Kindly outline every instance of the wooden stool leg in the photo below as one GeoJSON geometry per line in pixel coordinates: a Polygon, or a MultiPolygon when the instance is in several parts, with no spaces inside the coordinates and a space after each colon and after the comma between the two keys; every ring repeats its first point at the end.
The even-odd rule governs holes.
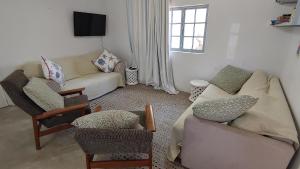
{"type": "Polygon", "coordinates": [[[86,155],[86,167],[87,169],[91,169],[90,163],[93,159],[93,155],[87,154],[86,155]]]}
{"type": "Polygon", "coordinates": [[[149,161],[150,165],[149,163],[149,169],[152,169],[152,147],[151,150],[149,154],[149,161]]]}
{"type": "Polygon", "coordinates": [[[34,117],[32,120],[33,124],[34,134],[36,149],[36,150],[40,150],[41,149],[40,142],[40,124],[38,124],[38,122],[34,117]]]}
{"type": "Polygon", "coordinates": [[[95,109],[95,112],[99,112],[103,109],[102,108],[101,106],[97,106],[95,109]]]}

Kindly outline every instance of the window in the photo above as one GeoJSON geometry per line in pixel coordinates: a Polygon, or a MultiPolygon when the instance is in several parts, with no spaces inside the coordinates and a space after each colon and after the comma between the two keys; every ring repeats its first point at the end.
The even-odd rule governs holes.
{"type": "Polygon", "coordinates": [[[207,16],[208,6],[206,5],[198,5],[200,6],[179,7],[171,8],[169,15],[169,20],[170,24],[169,28],[170,36],[170,41],[171,51],[178,51],[198,53],[203,53],[204,51],[207,20],[207,16]]]}

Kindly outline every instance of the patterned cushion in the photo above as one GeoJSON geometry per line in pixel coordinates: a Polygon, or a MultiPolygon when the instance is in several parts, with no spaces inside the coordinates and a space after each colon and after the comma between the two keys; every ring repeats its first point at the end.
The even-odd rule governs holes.
{"type": "Polygon", "coordinates": [[[104,51],[100,56],[99,58],[94,61],[94,64],[102,71],[106,73],[112,72],[114,69],[117,63],[121,62],[120,61],[118,58],[111,53],[106,50],[104,50],[104,51]]]}
{"type": "Polygon", "coordinates": [[[50,79],[55,81],[61,85],[65,84],[64,83],[64,75],[61,66],[43,57],[42,58],[42,68],[44,75],[44,76],[46,79],[50,79]]]}
{"type": "Polygon", "coordinates": [[[193,106],[193,112],[194,116],[204,119],[219,122],[228,122],[233,120],[237,118],[243,114],[253,106],[255,105],[258,100],[258,99],[251,96],[246,95],[242,95],[240,96],[236,96],[225,98],[218,99],[207,101],[202,102],[197,104],[193,106]]]}
{"type": "Polygon", "coordinates": [[[34,102],[39,106],[46,111],[54,110],[55,109],[64,108],[64,98],[54,91],[45,83],[40,79],[36,78],[32,78],[28,83],[23,89],[24,93],[34,102]]]}
{"type": "Polygon", "coordinates": [[[230,94],[234,94],[241,89],[242,85],[249,79],[252,74],[252,73],[236,67],[228,65],[219,72],[210,82],[211,83],[217,86],[225,91],[230,94]]]}
{"type": "Polygon", "coordinates": [[[137,127],[139,123],[139,116],[130,112],[119,110],[111,110],[107,111],[102,111],[98,113],[94,113],[78,118],[71,124],[79,128],[90,128],[111,129],[132,129],[137,127]]]}

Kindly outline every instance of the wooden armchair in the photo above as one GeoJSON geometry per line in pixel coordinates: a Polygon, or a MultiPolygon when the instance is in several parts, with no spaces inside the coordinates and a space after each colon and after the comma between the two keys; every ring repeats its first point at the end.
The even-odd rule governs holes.
{"type": "Polygon", "coordinates": [[[10,97],[14,104],[20,108],[32,117],[32,121],[33,125],[35,142],[37,150],[41,149],[40,141],[40,137],[54,133],[71,127],[73,126],[69,124],[77,118],[91,112],[87,96],[83,95],[84,88],[76,89],[67,91],[59,92],[62,96],[75,95],[79,95],[73,97],[65,98],[65,108],[59,109],[54,110],[46,112],[37,105],[29,98],[25,94],[23,91],[23,87],[30,81],[24,74],[23,70],[17,70],[14,72],[1,82],[3,88],[10,97]],[[41,127],[43,125],[48,129],[41,131],[41,127]]]}
{"type": "Polygon", "coordinates": [[[153,134],[156,130],[154,121],[152,108],[151,105],[147,105],[144,111],[132,112],[140,116],[140,123],[145,129],[117,129],[113,130],[95,129],[81,129],[77,128],[75,134],[75,138],[86,155],[86,163],[87,169],[96,168],[109,168],[132,167],[142,167],[146,166],[152,169],[152,144],[153,134]],[[94,161],[94,154],[127,154],[129,153],[140,153],[147,154],[148,158],[147,159],[127,160],[120,160],[98,161],[94,161]]]}

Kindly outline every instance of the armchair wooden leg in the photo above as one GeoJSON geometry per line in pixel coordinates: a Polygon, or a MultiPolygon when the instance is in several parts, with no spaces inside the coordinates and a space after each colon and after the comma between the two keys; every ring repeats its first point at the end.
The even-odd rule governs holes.
{"type": "Polygon", "coordinates": [[[149,169],[152,169],[152,147],[151,150],[149,154],[149,169]]]}
{"type": "Polygon", "coordinates": [[[91,169],[91,167],[90,163],[93,159],[93,155],[87,154],[86,155],[86,167],[87,169],[91,169]]]}
{"type": "Polygon", "coordinates": [[[38,121],[34,118],[32,118],[34,132],[34,136],[35,140],[36,150],[40,150],[41,149],[40,142],[40,127],[41,127],[38,121]]]}

